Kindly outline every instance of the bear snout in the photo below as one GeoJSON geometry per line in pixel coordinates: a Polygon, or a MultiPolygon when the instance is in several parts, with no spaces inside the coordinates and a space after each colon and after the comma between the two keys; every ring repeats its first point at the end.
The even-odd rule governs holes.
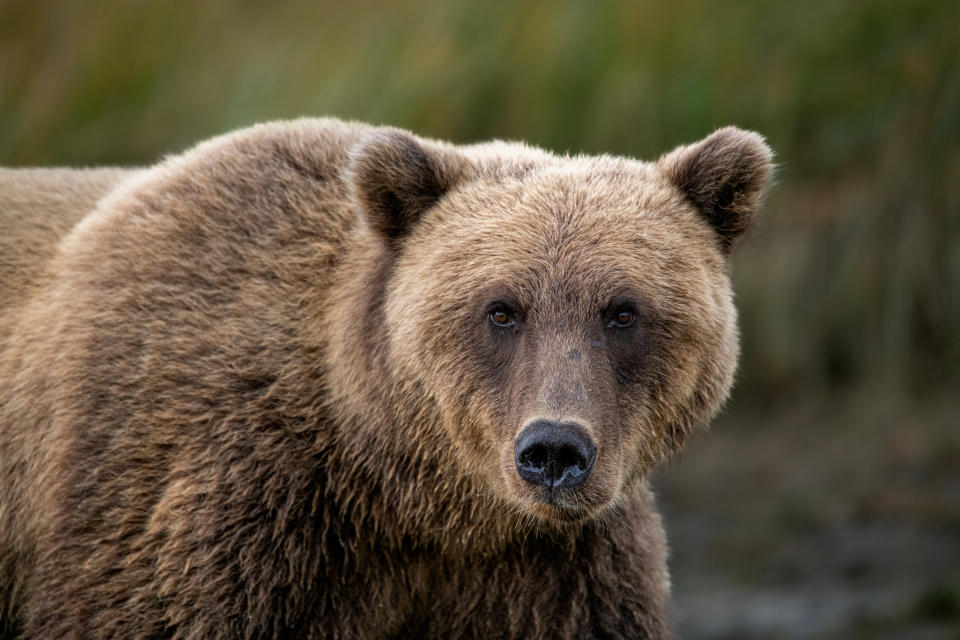
{"type": "Polygon", "coordinates": [[[516,440],[514,449],[517,472],[523,480],[533,485],[547,487],[551,492],[560,488],[574,488],[586,481],[592,469],[596,455],[596,446],[584,428],[579,424],[570,422],[560,423],[547,420],[536,420],[524,428],[516,440]]]}

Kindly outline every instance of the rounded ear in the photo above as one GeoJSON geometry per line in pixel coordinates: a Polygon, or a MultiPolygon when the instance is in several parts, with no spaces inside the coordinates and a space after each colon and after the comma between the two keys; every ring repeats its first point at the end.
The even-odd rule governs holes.
{"type": "Polygon", "coordinates": [[[403,130],[391,128],[380,128],[365,134],[350,152],[348,179],[356,199],[372,228],[391,241],[405,236],[425,211],[431,207],[455,184],[462,174],[465,160],[459,153],[435,143],[420,140],[403,130]]]}
{"type": "Polygon", "coordinates": [[[750,226],[759,208],[772,171],[772,151],[759,134],[734,127],[726,127],[718,130],[698,143],[679,147],[660,158],[657,166],[695,208],[701,213],[717,232],[723,252],[729,253],[742,235],[750,226]]]}

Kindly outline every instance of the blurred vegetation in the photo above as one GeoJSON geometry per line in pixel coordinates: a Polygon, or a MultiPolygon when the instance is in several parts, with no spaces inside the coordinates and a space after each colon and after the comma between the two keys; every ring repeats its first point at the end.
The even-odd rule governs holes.
{"type": "Polygon", "coordinates": [[[729,122],[764,132],[779,155],[778,183],[761,224],[736,261],[744,331],[744,358],[738,402],[789,402],[804,394],[868,383],[911,395],[958,382],[960,361],[960,4],[936,0],[821,3],[583,2],[328,2],[78,3],[67,0],[0,3],[0,164],[145,164],[216,133],[258,121],[322,113],[410,128],[424,135],[459,141],[517,137],[558,151],[611,152],[649,158],[729,122]]]}
{"type": "Polygon", "coordinates": [[[933,0],[856,0],[830,3],[706,2],[427,2],[229,2],[175,3],[0,0],[0,164],[145,164],[219,132],[263,120],[319,113],[406,127],[424,135],[464,142],[489,138],[519,138],[562,152],[613,152],[647,159],[729,122],[764,132],[779,155],[778,186],[755,233],[736,259],[744,332],[744,357],[737,404],[794,402],[808,394],[872,385],[880,392],[915,395],[957,386],[960,365],[960,4],[933,0]]]}

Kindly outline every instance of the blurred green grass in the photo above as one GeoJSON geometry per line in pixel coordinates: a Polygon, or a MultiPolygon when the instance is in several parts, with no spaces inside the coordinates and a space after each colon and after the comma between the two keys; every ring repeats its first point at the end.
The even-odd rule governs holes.
{"type": "Polygon", "coordinates": [[[239,0],[179,3],[0,0],[0,165],[146,164],[216,133],[266,119],[324,114],[407,127],[421,134],[462,142],[491,138],[519,138],[562,152],[610,152],[649,158],[729,123],[762,131],[778,153],[778,185],[757,228],[735,260],[744,339],[743,363],[735,408],[783,406],[866,388],[911,402],[958,387],[960,375],[960,4],[933,0],[814,3],[622,2],[379,2],[375,1],[258,3],[239,0]]]}

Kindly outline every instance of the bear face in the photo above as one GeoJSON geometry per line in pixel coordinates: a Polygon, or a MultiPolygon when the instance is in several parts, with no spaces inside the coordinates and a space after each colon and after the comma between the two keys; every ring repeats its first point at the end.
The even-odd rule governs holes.
{"type": "Polygon", "coordinates": [[[728,273],[728,255],[753,218],[770,173],[771,152],[758,135],[729,128],[649,163],[606,157],[560,158],[521,146],[498,143],[465,148],[424,141],[397,130],[379,130],[367,136],[352,152],[350,175],[354,198],[375,239],[383,244],[391,282],[381,318],[389,339],[384,361],[390,376],[427,390],[467,472],[483,477],[489,491],[525,513],[557,522],[583,520],[615,505],[625,489],[680,446],[691,430],[710,419],[729,393],[738,352],[736,319],[728,273]]]}

